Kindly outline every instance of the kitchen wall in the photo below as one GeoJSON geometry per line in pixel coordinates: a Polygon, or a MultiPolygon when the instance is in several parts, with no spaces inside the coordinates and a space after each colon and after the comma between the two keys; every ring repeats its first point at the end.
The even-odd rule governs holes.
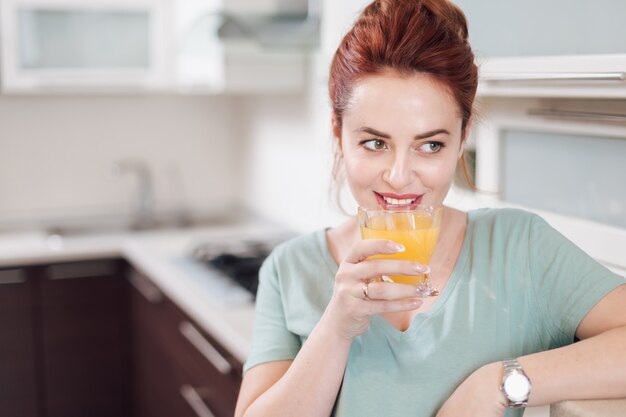
{"type": "Polygon", "coordinates": [[[245,138],[245,155],[243,175],[246,180],[243,190],[243,204],[250,210],[263,218],[300,231],[305,231],[334,224],[343,217],[331,198],[332,141],[328,119],[330,115],[327,103],[322,103],[309,96],[293,96],[289,97],[261,97],[247,100],[243,107],[247,116],[245,138]]]}
{"type": "Polygon", "coordinates": [[[114,175],[114,162],[126,158],[135,158],[146,162],[153,173],[157,211],[164,212],[183,208],[205,215],[222,212],[235,205],[241,178],[239,166],[237,121],[240,115],[227,97],[160,96],[154,95],[101,96],[0,96],[0,228],[41,223],[76,217],[128,215],[133,210],[138,180],[131,175],[114,175]]]}

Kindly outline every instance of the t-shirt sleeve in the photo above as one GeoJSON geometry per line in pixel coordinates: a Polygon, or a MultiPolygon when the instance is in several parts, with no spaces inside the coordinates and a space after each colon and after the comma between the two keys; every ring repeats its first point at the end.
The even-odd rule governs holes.
{"type": "Polygon", "coordinates": [[[595,260],[553,228],[539,216],[532,216],[529,237],[529,266],[538,307],[544,319],[544,324],[556,348],[573,342],[577,327],[593,306],[612,290],[626,282],[624,278],[612,272],[595,260]]]}
{"type": "Polygon", "coordinates": [[[256,301],[251,352],[244,365],[244,372],[259,364],[272,361],[294,359],[301,347],[301,343],[299,337],[288,329],[280,290],[278,273],[276,268],[274,256],[269,256],[259,271],[259,284],[256,301]]]}

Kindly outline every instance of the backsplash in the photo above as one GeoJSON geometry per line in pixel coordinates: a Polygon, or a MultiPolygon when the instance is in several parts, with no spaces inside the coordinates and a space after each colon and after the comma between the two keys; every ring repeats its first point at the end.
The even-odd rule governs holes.
{"type": "Polygon", "coordinates": [[[191,214],[211,216],[228,211],[235,203],[241,179],[237,146],[239,137],[232,99],[225,97],[205,97],[140,95],[116,96],[0,96],[0,229],[34,226],[59,219],[111,215],[129,216],[136,208],[138,179],[130,173],[119,175],[114,168],[116,161],[127,159],[143,161],[150,170],[153,181],[156,213],[186,211],[191,214]]]}

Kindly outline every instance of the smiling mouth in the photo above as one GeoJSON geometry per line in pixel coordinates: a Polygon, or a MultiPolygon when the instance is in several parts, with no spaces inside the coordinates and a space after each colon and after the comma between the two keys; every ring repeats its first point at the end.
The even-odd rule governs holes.
{"type": "Polygon", "coordinates": [[[419,195],[415,194],[408,194],[400,195],[388,193],[380,193],[374,192],[378,203],[383,209],[388,210],[414,208],[420,204],[423,196],[423,194],[419,195]]]}

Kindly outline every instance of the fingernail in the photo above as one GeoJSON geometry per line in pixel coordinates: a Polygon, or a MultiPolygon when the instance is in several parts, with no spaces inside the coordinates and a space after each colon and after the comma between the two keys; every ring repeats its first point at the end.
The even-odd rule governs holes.
{"type": "Polygon", "coordinates": [[[423,274],[431,273],[430,272],[430,268],[426,265],[415,265],[414,267],[416,272],[423,274]]]}
{"type": "Polygon", "coordinates": [[[382,274],[381,278],[383,282],[394,282],[389,276],[383,275],[382,274]]]}
{"type": "Polygon", "coordinates": [[[390,242],[389,244],[389,248],[395,252],[404,252],[405,250],[405,249],[404,245],[393,242],[390,242]]]}

